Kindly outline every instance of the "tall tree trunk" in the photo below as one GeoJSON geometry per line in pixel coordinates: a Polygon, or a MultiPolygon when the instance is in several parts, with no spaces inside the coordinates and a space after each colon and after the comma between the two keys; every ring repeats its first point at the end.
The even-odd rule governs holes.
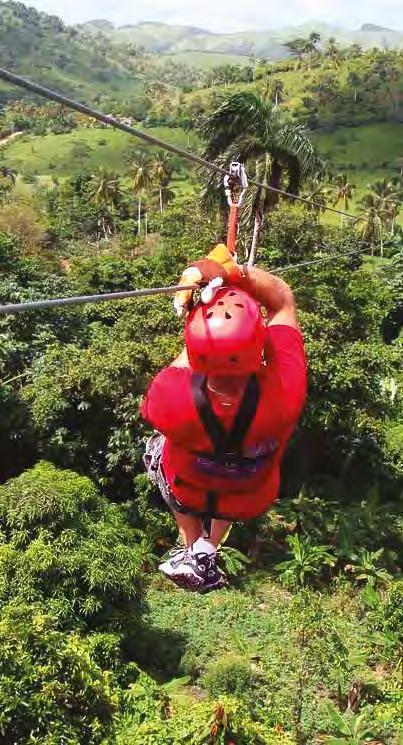
{"type": "Polygon", "coordinates": [[[162,194],[162,189],[160,186],[159,193],[159,200],[160,212],[162,215],[163,211],[163,207],[162,194]]]}
{"type": "Polygon", "coordinates": [[[147,238],[148,232],[148,213],[146,210],[145,215],[145,235],[147,238]]]}
{"type": "MultiPolygon", "coordinates": [[[[282,170],[283,170],[281,165],[277,159],[273,159],[271,166],[271,171],[270,176],[269,185],[275,189],[280,189],[282,170]]],[[[277,192],[273,191],[269,191],[268,200],[269,210],[273,209],[277,204],[279,200],[279,196],[277,192]]],[[[296,193],[294,190],[292,193],[296,193]]]]}
{"type": "Polygon", "coordinates": [[[107,239],[107,232],[105,222],[105,218],[103,215],[101,218],[101,226],[103,234],[104,239],[107,239]]]}
{"type": "Polygon", "coordinates": [[[139,236],[141,232],[141,201],[142,203],[141,196],[141,191],[139,195],[138,208],[138,230],[137,232],[139,236]]]}

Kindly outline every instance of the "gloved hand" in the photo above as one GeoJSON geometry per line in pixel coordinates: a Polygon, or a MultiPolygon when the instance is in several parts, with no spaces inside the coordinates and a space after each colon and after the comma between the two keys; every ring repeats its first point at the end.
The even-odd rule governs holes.
{"type": "MultiPolygon", "coordinates": [[[[235,258],[224,244],[219,244],[204,258],[195,262],[184,271],[179,282],[180,285],[206,285],[201,293],[201,300],[206,303],[211,301],[215,293],[221,286],[231,284],[238,284],[242,278],[241,269],[236,262],[235,258]]],[[[174,300],[174,306],[179,318],[185,313],[192,298],[193,290],[184,290],[176,293],[174,300]]]]}

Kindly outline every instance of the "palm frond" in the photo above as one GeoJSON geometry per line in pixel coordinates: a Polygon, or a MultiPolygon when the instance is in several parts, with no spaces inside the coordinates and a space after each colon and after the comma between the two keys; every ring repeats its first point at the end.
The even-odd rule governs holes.
{"type": "Polygon", "coordinates": [[[208,143],[203,153],[203,157],[214,159],[221,153],[240,135],[250,132],[263,137],[267,121],[271,114],[271,108],[257,94],[249,92],[244,92],[231,95],[218,108],[205,118],[199,129],[201,135],[208,143]]]}
{"type": "Polygon", "coordinates": [[[309,136],[308,132],[304,126],[299,124],[287,124],[279,130],[276,136],[274,145],[276,149],[285,153],[289,156],[294,156],[298,161],[302,178],[314,175],[320,165],[318,157],[309,136]]]}

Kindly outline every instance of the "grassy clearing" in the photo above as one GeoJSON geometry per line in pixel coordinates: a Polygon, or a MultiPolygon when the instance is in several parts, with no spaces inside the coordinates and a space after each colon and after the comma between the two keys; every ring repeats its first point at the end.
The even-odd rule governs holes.
{"type": "MultiPolygon", "coordinates": [[[[163,577],[156,577],[148,596],[150,612],[149,617],[150,623],[154,628],[166,633],[173,628],[181,639],[182,654],[180,668],[185,673],[197,676],[210,661],[218,659],[224,654],[241,654],[252,657],[263,655],[270,659],[270,645],[281,645],[292,654],[291,640],[299,620],[296,613],[294,621],[290,612],[298,602],[297,597],[286,591],[261,571],[252,576],[238,588],[233,587],[223,591],[201,596],[184,592],[171,585],[163,577]]],[[[339,612],[335,622],[337,628],[351,640],[355,637],[355,626],[359,610],[359,597],[352,595],[348,589],[341,589],[333,595],[317,597],[318,604],[324,613],[337,607],[339,612]]],[[[175,664],[175,655],[170,659],[160,655],[154,659],[165,667],[175,664]]],[[[170,673],[179,672],[172,669],[170,673]]]]}
{"type": "MultiPolygon", "coordinates": [[[[117,130],[97,128],[88,129],[81,127],[67,134],[38,136],[23,136],[2,147],[0,151],[1,162],[16,169],[21,176],[37,176],[41,183],[49,183],[52,177],[65,178],[80,171],[84,168],[93,169],[104,167],[122,174],[128,170],[127,152],[135,146],[145,147],[141,142],[117,130]]],[[[359,202],[371,183],[385,177],[389,178],[398,173],[400,158],[403,165],[403,123],[380,123],[357,127],[341,128],[332,133],[314,135],[319,152],[328,162],[333,172],[347,172],[356,189],[349,211],[357,215],[360,211],[359,202]]],[[[168,142],[195,151],[200,144],[196,135],[179,128],[157,127],[146,130],[152,134],[168,142]]],[[[193,185],[189,182],[184,162],[184,171],[175,177],[173,186],[178,195],[189,196],[193,191],[193,185]]],[[[340,225],[340,217],[328,212],[322,219],[331,224],[340,225]]]]}
{"type": "MultiPolygon", "coordinates": [[[[120,131],[106,128],[79,128],[69,133],[57,135],[49,134],[42,136],[25,136],[3,148],[1,162],[16,169],[20,175],[47,177],[66,177],[79,172],[84,168],[93,169],[100,167],[112,169],[120,173],[127,171],[128,165],[126,156],[128,149],[138,146],[144,148],[143,142],[120,131]]],[[[149,133],[170,143],[182,147],[196,148],[198,143],[195,135],[178,128],[159,127],[146,129],[149,133]]]]}
{"type": "MultiPolygon", "coordinates": [[[[385,122],[357,127],[341,128],[332,133],[326,134],[316,134],[315,139],[319,152],[329,164],[332,173],[347,172],[350,181],[355,187],[354,197],[350,205],[349,211],[357,215],[360,211],[359,201],[375,181],[393,177],[398,174],[403,163],[403,124],[385,122]]],[[[329,213],[326,219],[333,224],[339,223],[338,217],[329,213]]],[[[402,216],[397,222],[402,223],[402,216]]],[[[343,209],[340,203],[339,208],[343,209]]]]}
{"type": "Polygon", "coordinates": [[[403,163],[403,124],[397,123],[384,122],[356,127],[338,129],[330,134],[320,134],[315,137],[321,155],[325,157],[334,170],[345,170],[353,172],[357,184],[364,183],[367,178],[381,178],[386,174],[392,174],[398,172],[403,163]]]}
{"type": "Polygon", "coordinates": [[[160,58],[161,64],[171,61],[177,64],[183,64],[200,69],[210,69],[213,67],[229,64],[241,66],[246,66],[251,64],[248,56],[215,52],[188,51],[168,54],[161,54],[160,58]]]}
{"type": "MultiPolygon", "coordinates": [[[[330,593],[289,593],[262,572],[251,577],[239,587],[204,596],[186,593],[171,586],[163,578],[156,578],[148,596],[149,610],[148,627],[149,637],[144,646],[144,663],[161,681],[180,675],[190,676],[193,694],[197,700],[209,693],[215,696],[234,693],[251,707],[256,717],[266,720],[270,725],[290,730],[296,725],[296,712],[300,712],[300,726],[306,742],[319,742],[317,737],[324,724],[326,701],[336,699],[339,691],[346,695],[352,680],[365,680],[369,688],[388,689],[388,672],[377,669],[370,642],[368,621],[360,593],[352,593],[350,584],[335,586],[330,593]],[[303,692],[299,687],[302,675],[304,682],[303,692]]],[[[384,718],[392,728],[399,715],[390,708],[384,718]]],[[[379,715],[374,706],[373,714],[379,715]]]]}

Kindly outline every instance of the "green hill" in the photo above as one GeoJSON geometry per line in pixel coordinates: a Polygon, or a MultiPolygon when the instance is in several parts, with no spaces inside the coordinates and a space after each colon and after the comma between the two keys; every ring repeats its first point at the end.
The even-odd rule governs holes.
{"type": "MultiPolygon", "coordinates": [[[[347,174],[349,182],[355,187],[349,211],[353,213],[359,213],[359,201],[368,190],[370,185],[379,180],[388,179],[399,174],[403,166],[403,123],[384,122],[376,124],[364,125],[360,127],[342,127],[330,134],[318,134],[315,139],[319,151],[328,164],[330,171],[335,174],[343,172],[347,174]]],[[[326,219],[331,222],[337,222],[338,218],[329,214],[326,219]]],[[[398,223],[402,223],[401,216],[398,223]]]]}
{"type": "MultiPolygon", "coordinates": [[[[15,168],[21,177],[36,177],[45,182],[52,177],[63,178],[79,172],[84,168],[93,169],[104,166],[123,174],[128,168],[128,152],[137,142],[123,133],[112,129],[88,129],[80,127],[69,133],[57,135],[51,134],[39,136],[27,135],[12,142],[3,149],[1,162],[7,166],[15,168]]],[[[403,163],[403,123],[381,123],[351,128],[339,128],[332,134],[316,134],[315,139],[319,152],[326,160],[333,173],[346,172],[350,181],[356,188],[350,211],[357,212],[359,200],[368,189],[368,185],[379,179],[396,175],[403,163]]],[[[146,130],[170,143],[195,151],[200,143],[193,133],[188,140],[188,134],[179,128],[158,127],[146,130]]],[[[186,184],[186,167],[177,184],[181,191],[188,191],[190,184],[186,184]]],[[[326,219],[337,223],[338,218],[328,214],[326,219]]]]}
{"type": "MultiPolygon", "coordinates": [[[[75,28],[66,26],[60,19],[27,7],[21,3],[0,1],[0,65],[13,71],[33,78],[37,81],[71,95],[81,96],[87,100],[96,98],[99,94],[119,96],[132,94],[141,81],[115,58],[112,44],[103,36],[99,42],[92,38],[90,43],[86,37],[75,28]]],[[[11,90],[1,84],[0,91],[0,98],[21,98],[21,92],[11,90]]]]}
{"type": "MultiPolygon", "coordinates": [[[[341,54],[337,59],[317,55],[312,61],[305,59],[298,65],[288,63],[262,63],[254,66],[255,81],[251,83],[234,82],[202,88],[202,77],[196,81],[190,93],[182,94],[173,87],[148,92],[147,114],[151,122],[171,125],[157,130],[163,139],[193,148],[197,146],[197,138],[189,136],[177,126],[179,121],[197,123],[198,118],[222,97],[239,90],[261,89],[269,94],[274,82],[281,84],[280,106],[287,114],[311,128],[319,150],[333,173],[347,172],[350,180],[356,187],[356,203],[371,182],[400,172],[403,159],[402,139],[403,129],[403,65],[401,56],[391,51],[384,54],[372,52],[355,56],[341,54]]],[[[122,61],[130,46],[117,44],[116,39],[125,37],[132,44],[138,44],[143,33],[149,45],[159,43],[161,50],[183,46],[191,39],[195,45],[203,39],[212,46],[225,35],[206,33],[196,28],[147,23],[116,29],[107,21],[93,21],[82,26],[81,31],[66,27],[57,19],[17,5],[0,1],[0,9],[8,25],[9,34],[2,28],[5,64],[25,72],[62,90],[74,85],[74,93],[90,100],[95,92],[118,97],[129,90],[132,97],[139,80],[125,70],[122,61]],[[106,68],[89,65],[93,59],[110,61],[109,78],[103,79],[106,68]],[[45,39],[40,67],[39,40],[45,39]],[[56,60],[52,69],[42,62],[56,60]],[[72,56],[61,61],[64,51],[72,56]],[[104,33],[114,36],[108,42],[104,33]],[[15,50],[20,48],[25,52],[17,55],[15,50]]],[[[2,149],[2,161],[28,178],[64,177],[79,171],[82,166],[92,169],[103,166],[122,172],[126,170],[125,153],[131,142],[123,133],[110,130],[90,129],[80,126],[72,132],[63,135],[23,136],[2,149]]],[[[167,71],[169,62],[208,67],[214,58],[214,64],[237,61],[237,56],[209,51],[161,52],[143,57],[146,72],[167,71]]],[[[257,42],[267,32],[250,32],[225,36],[257,42]]],[[[390,33],[387,29],[364,27],[358,34],[390,33]]],[[[299,30],[306,35],[309,31],[308,24],[299,30]]],[[[331,27],[318,25],[322,34],[331,27]]],[[[242,62],[250,60],[246,53],[242,62]]]]}
{"type": "Polygon", "coordinates": [[[195,39],[195,45],[199,36],[216,36],[213,34],[194,27],[186,26],[179,26],[161,23],[151,22],[145,22],[135,25],[128,25],[122,26],[113,31],[113,37],[118,41],[129,41],[143,47],[147,50],[156,53],[162,51],[174,51],[177,46],[183,43],[188,44],[192,44],[192,40],[195,39]]]}
{"type": "Polygon", "coordinates": [[[200,51],[189,51],[169,53],[161,53],[159,56],[160,65],[162,66],[169,62],[179,65],[183,65],[194,68],[200,71],[205,71],[217,66],[226,65],[231,65],[246,66],[251,64],[250,55],[234,54],[223,52],[200,51]]]}

